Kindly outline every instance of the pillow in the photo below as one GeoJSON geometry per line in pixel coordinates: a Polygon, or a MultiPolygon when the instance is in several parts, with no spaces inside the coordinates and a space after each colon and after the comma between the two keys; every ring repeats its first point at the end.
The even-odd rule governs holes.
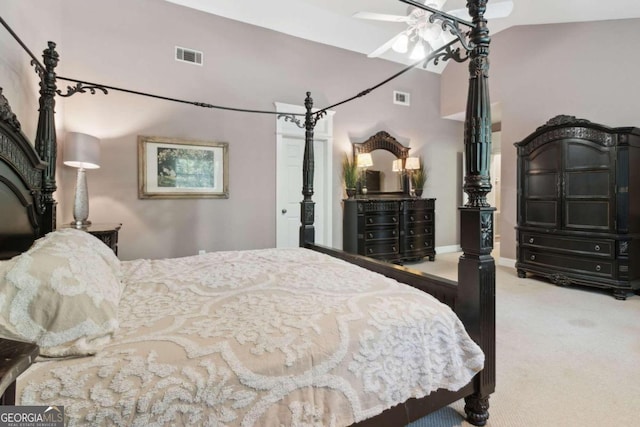
{"type": "Polygon", "coordinates": [[[67,229],[50,233],[37,241],[28,251],[0,265],[0,334],[8,338],[32,342],[40,345],[40,355],[53,357],[85,355],[93,354],[108,342],[118,328],[117,311],[122,291],[119,260],[103,242],[88,233],[78,230],[67,229]]]}

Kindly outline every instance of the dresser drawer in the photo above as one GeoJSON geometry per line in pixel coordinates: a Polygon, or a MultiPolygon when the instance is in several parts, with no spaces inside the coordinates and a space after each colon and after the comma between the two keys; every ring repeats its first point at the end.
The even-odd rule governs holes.
{"type": "Polygon", "coordinates": [[[426,249],[433,249],[433,239],[427,236],[423,235],[418,237],[411,238],[407,238],[403,239],[403,245],[405,250],[409,251],[413,250],[426,249]]]}
{"type": "Polygon", "coordinates": [[[523,246],[538,247],[545,247],[563,251],[569,251],[577,253],[613,258],[615,255],[615,241],[606,239],[593,239],[575,238],[563,236],[556,236],[532,233],[523,232],[521,238],[521,243],[523,246]]]}
{"type": "Polygon", "coordinates": [[[550,253],[542,252],[532,248],[523,248],[521,262],[529,264],[536,264],[542,266],[548,266],[581,274],[594,275],[605,277],[612,277],[614,272],[614,264],[612,261],[550,253]]]}
{"type": "Polygon", "coordinates": [[[429,235],[433,234],[433,227],[431,224],[418,223],[412,224],[407,227],[405,236],[410,237],[414,236],[429,235]]]}
{"type": "Polygon", "coordinates": [[[416,222],[429,222],[429,223],[433,222],[433,216],[434,216],[432,211],[418,211],[414,212],[409,212],[405,214],[405,221],[409,224],[416,222]]]}
{"type": "Polygon", "coordinates": [[[397,214],[385,214],[381,215],[364,215],[364,222],[366,227],[384,225],[394,225],[398,223],[399,219],[397,214]]]}
{"type": "Polygon", "coordinates": [[[397,241],[392,242],[388,242],[372,243],[365,245],[365,255],[370,256],[395,255],[399,254],[399,245],[397,241]]]}
{"type": "Polygon", "coordinates": [[[398,237],[398,232],[397,228],[383,228],[379,229],[370,229],[365,232],[363,238],[368,241],[383,239],[394,239],[398,237]]]}

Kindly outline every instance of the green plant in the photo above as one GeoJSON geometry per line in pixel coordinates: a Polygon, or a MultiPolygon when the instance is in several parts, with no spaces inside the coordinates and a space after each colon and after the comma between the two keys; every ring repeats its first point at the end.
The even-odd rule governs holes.
{"type": "Polygon", "coordinates": [[[427,175],[423,160],[420,156],[419,160],[420,168],[412,171],[411,178],[412,184],[414,189],[422,189],[427,181],[427,175]]]}
{"type": "Polygon", "coordinates": [[[358,171],[357,166],[355,161],[350,160],[347,154],[345,154],[342,164],[343,180],[344,178],[345,188],[350,189],[355,189],[357,185],[358,179],[358,171]]]}

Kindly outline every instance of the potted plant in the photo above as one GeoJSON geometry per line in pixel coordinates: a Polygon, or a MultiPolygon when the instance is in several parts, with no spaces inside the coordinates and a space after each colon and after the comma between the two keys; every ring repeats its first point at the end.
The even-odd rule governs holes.
{"type": "Polygon", "coordinates": [[[427,174],[425,168],[424,163],[421,157],[419,159],[419,168],[412,171],[411,176],[411,182],[416,196],[419,197],[423,194],[423,188],[427,180],[427,174]]]}
{"type": "Polygon", "coordinates": [[[342,164],[342,169],[344,182],[346,191],[348,198],[353,198],[356,193],[357,184],[358,180],[358,171],[356,162],[350,160],[347,154],[345,154],[342,164]]]}

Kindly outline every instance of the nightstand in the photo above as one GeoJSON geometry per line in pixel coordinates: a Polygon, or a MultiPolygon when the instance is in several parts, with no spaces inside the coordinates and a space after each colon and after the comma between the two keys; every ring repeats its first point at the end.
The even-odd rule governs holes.
{"type": "Polygon", "coordinates": [[[102,241],[113,250],[116,255],[118,254],[118,232],[122,225],[121,223],[96,223],[83,227],[76,227],[67,223],[61,228],[76,228],[88,232],[102,241]]]}
{"type": "Polygon", "coordinates": [[[0,337],[0,405],[15,405],[16,384],[16,380],[35,360],[39,353],[39,347],[35,344],[9,340],[0,337]]]}

